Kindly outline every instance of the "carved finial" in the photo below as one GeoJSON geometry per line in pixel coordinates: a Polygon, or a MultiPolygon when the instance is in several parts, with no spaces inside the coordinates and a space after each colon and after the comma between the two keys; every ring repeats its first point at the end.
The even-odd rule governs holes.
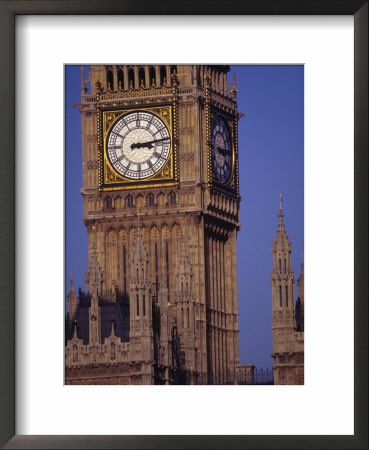
{"type": "Polygon", "coordinates": [[[172,84],[173,86],[177,86],[178,84],[178,74],[175,69],[174,71],[173,69],[172,75],[171,73],[172,84]]]}
{"type": "Polygon", "coordinates": [[[204,76],[204,80],[205,84],[206,87],[210,87],[211,83],[211,77],[209,73],[210,72],[206,72],[204,76]]]}
{"type": "Polygon", "coordinates": [[[70,272],[70,279],[71,277],[70,286],[70,290],[74,290],[74,286],[73,275],[72,269],[70,272]]]}
{"type": "Polygon", "coordinates": [[[118,87],[121,91],[122,89],[122,83],[120,79],[118,82],[118,87]]]}
{"type": "Polygon", "coordinates": [[[101,90],[101,83],[99,79],[95,84],[96,88],[96,91],[99,93],[101,90]]]}
{"type": "Polygon", "coordinates": [[[111,322],[111,332],[110,336],[113,337],[115,337],[115,323],[113,319],[111,322]]]}
{"type": "Polygon", "coordinates": [[[230,92],[234,100],[236,99],[236,94],[237,96],[238,91],[236,87],[236,75],[234,71],[233,76],[233,86],[231,91],[230,89],[230,92]]]}
{"type": "Polygon", "coordinates": [[[82,64],[81,69],[81,89],[82,93],[86,94],[87,89],[86,86],[85,75],[84,71],[84,67],[82,64]]]}
{"type": "Polygon", "coordinates": [[[283,200],[282,193],[280,193],[280,209],[279,207],[280,211],[282,211],[282,204],[283,200]]]}

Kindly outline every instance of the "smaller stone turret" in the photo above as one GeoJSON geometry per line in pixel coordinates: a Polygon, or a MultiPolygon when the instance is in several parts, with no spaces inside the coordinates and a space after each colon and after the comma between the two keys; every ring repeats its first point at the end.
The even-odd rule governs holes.
{"type": "Polygon", "coordinates": [[[77,310],[78,304],[78,297],[76,292],[74,288],[74,285],[72,273],[71,274],[71,280],[70,289],[67,297],[68,313],[68,321],[71,325],[76,319],[77,310]]]}

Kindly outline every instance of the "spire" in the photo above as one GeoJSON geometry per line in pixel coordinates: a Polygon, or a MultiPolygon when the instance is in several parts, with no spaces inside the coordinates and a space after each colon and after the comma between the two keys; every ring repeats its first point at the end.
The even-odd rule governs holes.
{"type": "Polygon", "coordinates": [[[279,212],[278,216],[279,220],[277,232],[273,242],[272,249],[273,252],[280,251],[286,251],[288,252],[292,250],[291,248],[291,244],[286,233],[284,223],[283,221],[284,217],[282,209],[282,205],[283,199],[282,194],[280,194],[279,212]]]}
{"type": "Polygon", "coordinates": [[[70,323],[71,323],[75,320],[78,306],[78,297],[76,292],[74,288],[73,276],[71,270],[70,277],[71,275],[70,289],[67,298],[68,311],[69,319],[70,323]]]}
{"type": "Polygon", "coordinates": [[[111,337],[115,337],[115,323],[113,319],[111,322],[111,331],[110,335],[111,337]]]}

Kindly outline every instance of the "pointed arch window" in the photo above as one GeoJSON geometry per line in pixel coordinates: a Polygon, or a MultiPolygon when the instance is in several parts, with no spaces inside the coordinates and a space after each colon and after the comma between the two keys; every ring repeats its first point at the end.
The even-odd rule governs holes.
{"type": "Polygon", "coordinates": [[[279,269],[280,273],[282,269],[281,266],[281,260],[279,257],[279,269]]]}
{"type": "Polygon", "coordinates": [[[147,198],[147,202],[149,206],[154,206],[154,195],[150,193],[147,198]]]}
{"type": "Polygon", "coordinates": [[[108,69],[107,72],[107,86],[108,90],[114,90],[114,82],[113,71],[110,69],[108,69]]]}
{"type": "Polygon", "coordinates": [[[145,298],[145,293],[143,296],[143,316],[147,315],[146,314],[145,298]]]}
{"type": "Polygon", "coordinates": [[[137,293],[136,298],[136,310],[137,314],[135,315],[139,316],[139,296],[137,293]]]}
{"type": "Polygon", "coordinates": [[[288,307],[288,286],[286,286],[285,289],[285,295],[286,307],[288,307]]]}
{"type": "Polygon", "coordinates": [[[123,91],[124,87],[124,74],[122,69],[120,68],[118,71],[117,75],[118,81],[118,88],[122,89],[123,91]]]}
{"type": "Polygon", "coordinates": [[[172,191],[169,195],[169,204],[171,205],[175,205],[176,203],[176,194],[173,192],[172,191]]]}
{"type": "Polygon", "coordinates": [[[284,273],[286,273],[286,258],[284,258],[284,273]]]}
{"type": "Polygon", "coordinates": [[[160,85],[163,85],[166,80],[166,67],[164,66],[160,66],[160,85]]]}
{"type": "Polygon", "coordinates": [[[139,72],[139,81],[140,87],[143,86],[145,86],[145,71],[143,67],[140,67],[139,72]]]}
{"type": "Polygon", "coordinates": [[[112,208],[112,199],[110,197],[106,197],[104,201],[105,210],[111,210],[112,208]]]}
{"type": "Polygon", "coordinates": [[[132,89],[135,87],[134,84],[134,70],[133,68],[129,68],[128,73],[128,80],[129,88],[133,88],[132,89]]]}
{"type": "Polygon", "coordinates": [[[78,349],[77,345],[74,345],[73,348],[73,362],[77,362],[78,360],[78,349]]]}
{"type": "Polygon", "coordinates": [[[282,286],[279,286],[279,297],[280,307],[282,307],[282,286]]]}
{"type": "Polygon", "coordinates": [[[133,200],[132,195],[131,197],[130,195],[126,197],[126,206],[129,207],[133,207],[133,200]]]}
{"type": "Polygon", "coordinates": [[[151,66],[149,70],[150,85],[155,85],[155,80],[156,76],[154,67],[151,66]]]}

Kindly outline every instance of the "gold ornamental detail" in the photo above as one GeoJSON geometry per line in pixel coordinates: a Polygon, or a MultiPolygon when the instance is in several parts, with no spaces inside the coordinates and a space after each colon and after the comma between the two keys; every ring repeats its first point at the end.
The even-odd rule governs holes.
{"type": "Polygon", "coordinates": [[[125,108],[116,104],[105,105],[100,103],[97,107],[98,149],[99,173],[99,190],[103,191],[165,186],[177,186],[179,181],[178,172],[178,130],[177,105],[174,97],[168,104],[163,105],[144,105],[130,106],[125,108]],[[116,122],[126,115],[138,111],[147,112],[155,115],[163,121],[167,128],[170,136],[171,144],[170,153],[164,165],[160,170],[149,177],[142,179],[135,179],[127,178],[117,172],[111,164],[107,154],[107,139],[111,130],[114,126],[116,122]]]}

